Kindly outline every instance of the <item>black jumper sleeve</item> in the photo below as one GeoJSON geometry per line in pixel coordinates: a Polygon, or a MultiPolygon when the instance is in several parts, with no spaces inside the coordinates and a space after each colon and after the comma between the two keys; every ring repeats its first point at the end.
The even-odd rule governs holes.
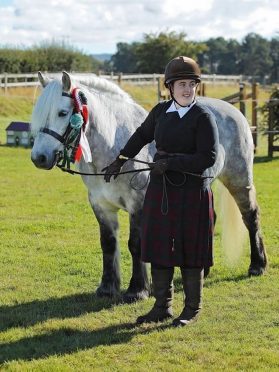
{"type": "Polygon", "coordinates": [[[154,132],[156,123],[155,118],[156,113],[157,113],[161,106],[160,102],[152,109],[140,127],[138,127],[134,133],[130,138],[124,147],[120,152],[121,155],[131,158],[135,157],[146,144],[151,143],[154,139],[154,132]]]}
{"type": "Polygon", "coordinates": [[[208,168],[214,165],[216,158],[218,149],[219,139],[217,125],[215,119],[213,115],[209,113],[203,113],[199,115],[197,120],[196,141],[196,152],[192,154],[179,155],[174,157],[168,158],[168,170],[191,172],[198,173],[202,173],[208,168]]]}

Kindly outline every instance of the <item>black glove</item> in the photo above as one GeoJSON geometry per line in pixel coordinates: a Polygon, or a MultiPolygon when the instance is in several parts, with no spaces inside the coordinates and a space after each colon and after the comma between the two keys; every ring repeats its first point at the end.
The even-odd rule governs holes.
{"type": "Polygon", "coordinates": [[[127,160],[125,159],[119,159],[119,157],[117,157],[111,164],[103,169],[102,168],[102,172],[105,172],[104,179],[106,182],[110,182],[111,177],[112,177],[114,173],[114,179],[116,179],[122,167],[127,160]]]}
{"type": "Polygon", "coordinates": [[[162,175],[168,168],[168,159],[158,159],[152,166],[152,168],[151,173],[155,175],[162,175]]]}

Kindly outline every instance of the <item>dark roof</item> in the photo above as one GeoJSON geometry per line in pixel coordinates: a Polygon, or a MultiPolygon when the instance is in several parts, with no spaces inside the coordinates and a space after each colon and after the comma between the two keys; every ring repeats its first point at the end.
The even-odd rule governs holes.
{"type": "Polygon", "coordinates": [[[6,127],[6,131],[10,130],[19,131],[30,131],[30,123],[24,122],[11,122],[7,128],[6,127]]]}

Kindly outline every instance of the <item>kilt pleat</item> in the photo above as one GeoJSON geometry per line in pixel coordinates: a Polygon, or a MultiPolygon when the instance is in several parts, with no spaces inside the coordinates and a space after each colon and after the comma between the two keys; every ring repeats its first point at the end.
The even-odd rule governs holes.
{"type": "Polygon", "coordinates": [[[213,195],[210,186],[202,187],[187,187],[187,183],[182,187],[178,187],[167,184],[168,212],[166,215],[162,214],[161,207],[163,192],[162,184],[158,183],[150,182],[145,197],[143,212],[142,231],[141,241],[142,261],[156,264],[164,266],[178,266],[201,267],[213,265],[212,248],[214,221],[213,202],[213,195]]]}

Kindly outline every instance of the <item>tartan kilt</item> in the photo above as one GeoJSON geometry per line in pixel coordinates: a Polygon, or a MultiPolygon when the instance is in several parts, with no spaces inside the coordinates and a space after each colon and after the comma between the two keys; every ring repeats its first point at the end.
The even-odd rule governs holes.
{"type": "Polygon", "coordinates": [[[146,193],[143,210],[143,215],[141,235],[141,258],[143,262],[150,262],[154,264],[165,266],[211,267],[213,264],[213,248],[212,250],[214,222],[213,195],[210,185],[195,187],[187,185],[187,181],[182,187],[173,186],[167,183],[168,212],[165,216],[161,211],[161,206],[163,194],[163,188],[162,183],[156,183],[151,180],[146,193]]]}

